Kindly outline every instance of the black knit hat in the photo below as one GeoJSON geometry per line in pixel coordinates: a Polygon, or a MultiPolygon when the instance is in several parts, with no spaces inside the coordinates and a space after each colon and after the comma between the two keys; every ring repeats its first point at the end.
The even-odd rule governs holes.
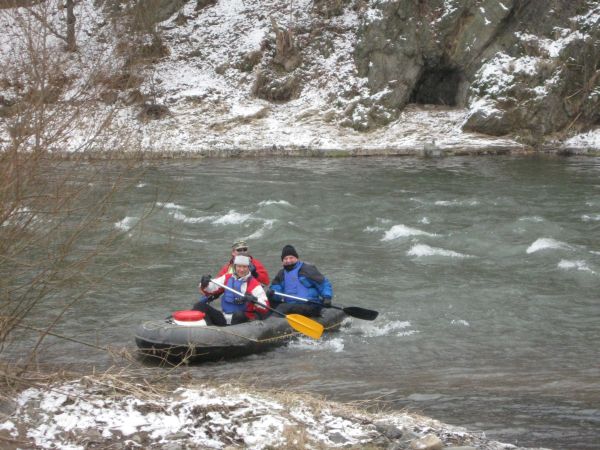
{"type": "Polygon", "coordinates": [[[298,254],[295,249],[292,245],[285,245],[282,250],[281,257],[282,261],[286,256],[293,256],[297,258],[299,258],[298,254]]]}

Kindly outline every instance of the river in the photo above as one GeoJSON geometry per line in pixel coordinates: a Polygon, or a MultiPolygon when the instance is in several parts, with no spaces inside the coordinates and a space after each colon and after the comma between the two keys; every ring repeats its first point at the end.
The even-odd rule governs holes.
{"type": "MultiPolygon", "coordinates": [[[[66,314],[56,331],[103,345],[134,348],[133,333],[138,323],[189,307],[196,300],[196,287],[201,274],[215,274],[228,257],[232,240],[246,238],[252,254],[262,261],[273,277],[279,267],[281,246],[293,243],[302,259],[315,264],[333,283],[336,304],[380,310],[376,322],[353,320],[350,326],[317,342],[306,338],[268,353],[230,361],[186,367],[193,377],[258,383],[265,388],[277,387],[321,394],[332,400],[365,402],[389,409],[406,409],[485,433],[487,437],[523,446],[545,446],[557,449],[594,449],[600,443],[600,158],[458,157],[436,159],[404,158],[285,159],[210,159],[148,163],[135,186],[118,196],[112,210],[118,217],[111,226],[124,232],[109,255],[99,258],[95,271],[114,269],[66,314]]],[[[102,369],[110,363],[107,358],[75,343],[50,340],[42,359],[68,364],[83,360],[102,369]]],[[[26,339],[15,346],[25,351],[26,339]]]]}

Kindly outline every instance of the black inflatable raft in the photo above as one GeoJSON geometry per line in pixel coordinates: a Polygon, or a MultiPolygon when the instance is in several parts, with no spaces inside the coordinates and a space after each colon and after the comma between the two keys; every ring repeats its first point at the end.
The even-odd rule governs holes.
{"type": "MultiPolygon", "coordinates": [[[[265,320],[249,322],[225,327],[209,326],[190,326],[180,325],[169,319],[143,322],[136,330],[135,339],[137,345],[143,355],[172,361],[185,359],[191,362],[211,361],[232,358],[256,353],[263,352],[286,343],[302,334],[292,328],[286,319],[272,314],[265,320]]],[[[348,316],[341,310],[323,308],[321,317],[310,317],[324,326],[324,332],[338,330],[343,322],[348,316]]]]}

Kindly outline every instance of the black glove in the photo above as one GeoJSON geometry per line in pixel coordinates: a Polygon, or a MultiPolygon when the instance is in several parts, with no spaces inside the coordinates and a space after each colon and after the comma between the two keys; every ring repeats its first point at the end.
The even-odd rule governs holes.
{"type": "Polygon", "coordinates": [[[254,295],[250,294],[246,293],[243,298],[244,300],[244,302],[256,303],[258,300],[254,295]]]}
{"type": "Polygon", "coordinates": [[[266,292],[266,295],[267,297],[270,301],[274,300],[275,295],[275,291],[269,288],[266,292]]]}
{"type": "Polygon", "coordinates": [[[249,269],[252,276],[256,279],[258,278],[258,273],[255,266],[252,264],[251,263],[249,269]]]}
{"type": "Polygon", "coordinates": [[[331,307],[331,303],[332,299],[329,297],[324,297],[322,302],[324,307],[331,307]]]}
{"type": "Polygon", "coordinates": [[[200,287],[203,289],[207,287],[211,280],[212,276],[210,275],[203,275],[200,281],[200,287]]]}

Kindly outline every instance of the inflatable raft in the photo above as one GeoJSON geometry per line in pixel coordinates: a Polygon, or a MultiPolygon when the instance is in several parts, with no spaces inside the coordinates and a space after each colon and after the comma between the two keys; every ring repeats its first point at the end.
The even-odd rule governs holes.
{"type": "MultiPolygon", "coordinates": [[[[168,360],[184,360],[192,362],[211,361],[233,358],[266,351],[286,343],[302,334],[292,328],[286,319],[272,314],[267,319],[223,327],[209,326],[199,317],[191,318],[193,311],[187,311],[186,314],[167,319],[143,322],[135,332],[135,342],[143,355],[168,360]]],[[[338,330],[343,322],[348,316],[341,310],[323,308],[320,317],[309,318],[322,324],[325,332],[338,330]]]]}

